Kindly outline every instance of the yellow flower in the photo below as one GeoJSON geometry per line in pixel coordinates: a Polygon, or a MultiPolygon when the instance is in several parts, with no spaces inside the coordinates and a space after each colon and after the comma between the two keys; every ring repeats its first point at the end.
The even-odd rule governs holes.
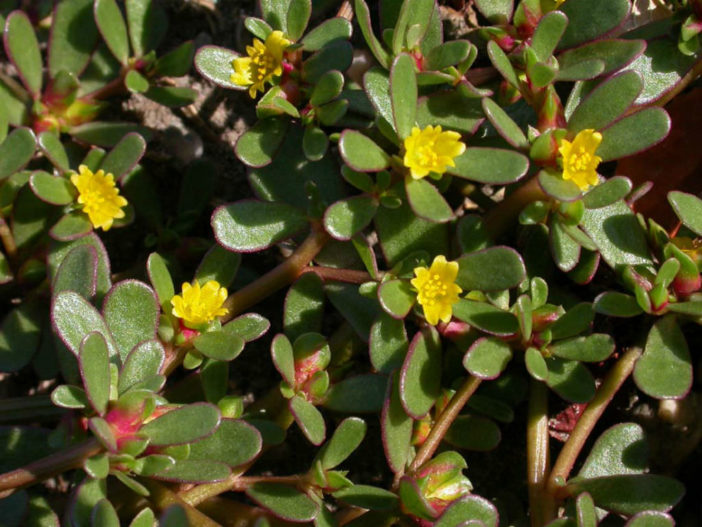
{"type": "Polygon", "coordinates": [[[216,281],[210,280],[201,287],[197,281],[192,285],[186,282],[182,284],[182,293],[173,297],[170,301],[173,307],[172,314],[183,320],[186,326],[193,327],[201,326],[213,320],[215,317],[222,316],[228,313],[228,309],[222,306],[228,295],[227,289],[219,286],[221,285],[216,281]]]}
{"type": "Polygon", "coordinates": [[[414,269],[416,278],[412,279],[411,283],[417,291],[417,298],[419,303],[423,308],[425,318],[429,324],[436,325],[439,320],[447,323],[451,320],[452,312],[452,307],[458,300],[458,294],[463,291],[455,282],[459,267],[457,262],[447,262],[443,255],[438,255],[434,260],[430,268],[418,267],[414,269]]]}
{"type": "Polygon", "coordinates": [[[430,125],[421,130],[417,127],[412,128],[411,135],[404,140],[405,153],[403,161],[404,165],[409,168],[414,179],[420,179],[431,173],[439,175],[443,174],[449,166],[455,167],[454,158],[462,154],[467,147],[460,140],[461,135],[453,131],[442,131],[441,125],[434,127],[430,125]]]}
{"type": "Polygon", "coordinates": [[[266,39],[265,44],[258,39],[253,39],[253,45],[246,48],[248,57],[238,57],[231,62],[235,72],[230,76],[231,82],[240,86],[249,87],[249,94],[254,99],[258,90],[263,91],[265,82],[272,82],[273,77],[281,75],[283,70],[282,68],[283,52],[292,43],[285,38],[283,32],[275,30],[266,39]]]}
{"type": "Polygon", "coordinates": [[[559,153],[561,154],[563,170],[562,176],[564,180],[571,180],[583,191],[587,190],[589,187],[597,185],[599,181],[596,170],[598,165],[602,161],[601,157],[594,155],[602,140],[602,134],[591,129],[586,129],[580,131],[576,136],[572,143],[564,139],[560,141],[559,153]]]}
{"type": "Polygon", "coordinates": [[[119,194],[119,189],[115,186],[114,177],[111,173],[105,174],[103,170],[93,173],[86,165],[79,165],[79,172],[71,175],[70,180],[80,193],[76,201],[83,206],[82,210],[88,217],[94,228],[101,228],[105,231],[109,230],[112,226],[114,219],[124,218],[125,212],[121,209],[127,205],[127,200],[119,194]]]}

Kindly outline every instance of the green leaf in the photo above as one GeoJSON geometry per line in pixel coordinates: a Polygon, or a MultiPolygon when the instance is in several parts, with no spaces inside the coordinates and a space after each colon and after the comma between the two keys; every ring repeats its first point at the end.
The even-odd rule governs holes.
{"type": "Polygon", "coordinates": [[[525,365],[529,374],[535,379],[539,381],[545,381],[548,377],[548,367],[542,353],[537,349],[533,347],[529,347],[525,353],[525,365]]]}
{"type": "Polygon", "coordinates": [[[130,53],[126,23],[118,5],[115,0],[95,0],[94,11],[96,24],[104,40],[114,57],[123,65],[127,65],[130,53]]]}
{"type": "Polygon", "coordinates": [[[605,161],[626,157],[647,149],[663,140],[667,136],[671,126],[670,118],[666,111],[661,108],[647,108],[618,121],[603,131],[603,140],[596,153],[605,161]]]}
{"type": "Polygon", "coordinates": [[[395,318],[402,319],[407,316],[416,301],[416,294],[412,290],[409,282],[402,280],[389,280],[382,283],[378,288],[378,297],[381,307],[390,315],[395,318]]]}
{"type": "Polygon", "coordinates": [[[148,79],[136,70],[130,70],[127,74],[125,78],[125,85],[130,92],[137,93],[144,93],[148,91],[150,86],[148,79]]]}
{"type": "Polygon", "coordinates": [[[470,495],[461,498],[455,501],[445,509],[439,519],[435,522],[434,527],[460,527],[470,520],[476,520],[486,527],[498,527],[498,512],[494,505],[486,499],[476,495],[470,495]]]}
{"type": "Polygon", "coordinates": [[[60,339],[78,357],[81,342],[87,334],[96,331],[100,333],[106,340],[111,362],[115,363],[119,362],[117,349],[103,319],[95,308],[77,293],[70,291],[66,291],[56,294],[52,304],[52,319],[54,327],[60,339]]]}
{"type": "Polygon", "coordinates": [[[549,223],[549,236],[551,251],[555,262],[559,269],[565,272],[573,270],[578,264],[580,259],[581,249],[580,245],[568,234],[564,225],[558,218],[554,217],[549,223]]]}
{"type": "Polygon", "coordinates": [[[279,517],[284,520],[296,522],[308,522],[313,520],[317,515],[320,507],[310,498],[306,495],[293,487],[276,483],[269,483],[261,482],[250,486],[246,491],[247,496],[262,507],[269,510],[279,517]]]}
{"type": "Polygon", "coordinates": [[[301,210],[283,203],[276,203],[251,200],[245,200],[218,207],[214,212],[212,218],[212,225],[217,242],[230,251],[241,252],[253,252],[260,251],[288,238],[302,230],[307,226],[307,217],[301,210]]]}
{"type": "Polygon", "coordinates": [[[668,194],[668,200],[678,217],[685,226],[697,234],[702,236],[702,200],[691,194],[677,191],[673,191],[668,194]]]}
{"type": "Polygon", "coordinates": [[[43,65],[39,46],[32,23],[24,12],[17,10],[11,13],[7,18],[5,26],[5,50],[9,58],[13,63],[22,82],[29,92],[36,98],[41,94],[43,75],[42,71],[43,65]]]}
{"type": "Polygon", "coordinates": [[[430,96],[420,98],[417,109],[416,119],[418,127],[423,128],[429,125],[440,125],[447,130],[453,130],[466,135],[473,135],[485,118],[481,105],[481,100],[475,97],[471,98],[467,97],[457,90],[439,92],[430,96]]]}
{"type": "Polygon", "coordinates": [[[529,142],[519,126],[498,104],[488,97],[482,98],[482,107],[485,115],[501,136],[511,145],[519,149],[525,149],[529,148],[529,142]]]}
{"type": "Polygon", "coordinates": [[[358,23],[365,40],[369,48],[381,66],[389,69],[391,61],[390,56],[381,43],[374,34],[370,13],[368,6],[364,0],[354,0],[354,12],[358,23]]]}
{"type": "Polygon", "coordinates": [[[485,17],[492,23],[507,23],[512,17],[514,9],[514,0],[476,0],[475,5],[485,17]]]}
{"type": "Polygon", "coordinates": [[[454,218],[453,211],[440,192],[435,186],[425,179],[415,179],[411,177],[405,177],[405,187],[408,201],[411,208],[418,217],[432,222],[443,223],[450,221],[454,218]]]}
{"type": "Polygon", "coordinates": [[[320,106],[334,99],[340,95],[344,84],[344,78],[342,73],[338,71],[329,71],[320,77],[313,89],[310,98],[310,104],[313,106],[320,106]]]}
{"type": "Polygon", "coordinates": [[[94,507],[91,516],[91,524],[95,526],[106,527],[120,527],[120,522],[117,513],[111,503],[106,499],[101,499],[94,507]]]}
{"type": "Polygon", "coordinates": [[[232,50],[217,46],[207,45],[199,48],[194,58],[194,63],[195,67],[200,74],[208,80],[219,86],[230,89],[244,90],[248,87],[236,84],[231,81],[231,76],[234,72],[232,62],[240,55],[232,50]]]}
{"type": "Polygon", "coordinates": [[[359,195],[343,200],[337,202],[328,207],[324,215],[324,226],[328,233],[336,239],[343,240],[349,240],[356,234],[364,229],[372,220],[378,208],[378,204],[376,199],[369,195],[359,195]]]}
{"type": "Polygon", "coordinates": [[[194,347],[204,355],[213,359],[224,361],[230,361],[234,359],[243,351],[245,343],[243,339],[239,336],[222,331],[211,331],[197,336],[193,341],[194,347]]]}
{"type": "Polygon", "coordinates": [[[261,435],[257,429],[244,421],[231,419],[222,419],[221,424],[213,434],[206,438],[191,444],[189,459],[194,460],[209,460],[223,463],[231,467],[239,467],[252,460],[260,453],[262,445],[261,435]]]}
{"type": "Polygon", "coordinates": [[[477,52],[475,47],[469,40],[454,40],[442,44],[432,49],[424,59],[425,63],[426,70],[440,70],[461,63],[477,52]]]}
{"type": "Polygon", "coordinates": [[[191,104],[196,100],[198,92],[195,89],[187,87],[157,86],[151,86],[144,95],[148,98],[164,106],[171,108],[179,108],[191,104]]]}
{"type": "Polygon", "coordinates": [[[569,23],[559,45],[561,49],[570,48],[583,43],[594,40],[598,37],[615,29],[623,22],[630,12],[631,6],[627,0],[569,0],[558,8],[568,17],[569,23]]]}
{"type": "Polygon", "coordinates": [[[635,474],[642,474],[647,470],[648,454],[648,445],[645,438],[645,433],[641,426],[635,423],[621,423],[611,427],[601,434],[593,446],[578,475],[579,479],[586,479],[612,475],[635,474]]]}
{"type": "Polygon", "coordinates": [[[569,481],[568,488],[576,492],[588,492],[593,498],[598,507],[618,514],[631,515],[644,511],[652,510],[657,511],[668,511],[681,499],[685,491],[683,485],[676,480],[665,476],[650,474],[637,474],[633,475],[617,475],[586,479],[576,478],[569,481]]]}
{"type": "Polygon", "coordinates": [[[509,184],[517,181],[526,175],[529,165],[527,157],[515,151],[494,148],[472,147],[466,149],[463,154],[454,159],[456,167],[448,167],[447,172],[456,176],[481,183],[494,184],[509,184]]]}
{"type": "Polygon", "coordinates": [[[548,376],[546,382],[557,394],[568,401],[578,403],[585,403],[591,400],[595,393],[595,382],[588,369],[579,362],[571,360],[567,360],[556,357],[551,357],[546,360],[548,371],[548,376]]]}
{"type": "Polygon", "coordinates": [[[493,65],[504,78],[508,82],[515,88],[519,88],[519,81],[510,60],[505,53],[494,40],[489,40],[487,47],[488,55],[493,65]]]}
{"type": "Polygon", "coordinates": [[[332,70],[345,71],[351,66],[353,55],[353,48],[349,42],[341,40],[337,40],[329,43],[316,52],[303,62],[302,71],[302,76],[305,81],[311,84],[316,84],[324,74],[332,70]]]}
{"type": "Polygon", "coordinates": [[[60,176],[54,176],[46,172],[40,171],[36,171],[31,175],[29,183],[36,196],[48,203],[54,205],[66,205],[75,201],[76,195],[76,190],[69,180],[60,176]]]}
{"type": "Polygon", "coordinates": [[[597,512],[592,497],[587,493],[581,493],[576,499],[576,508],[578,519],[578,527],[597,527],[598,521],[597,512]]]}
{"type": "Polygon", "coordinates": [[[295,395],[289,402],[291,412],[295,420],[305,436],[313,445],[318,446],[324,441],[326,433],[326,428],[323,416],[315,406],[299,395],[295,395]]]}
{"type": "Polygon", "coordinates": [[[214,405],[206,403],[195,403],[174,409],[143,425],[140,429],[140,433],[149,438],[151,445],[158,446],[176,445],[189,443],[209,435],[219,426],[221,417],[219,409],[214,405]]]}
{"type": "Polygon", "coordinates": [[[296,41],[303,35],[309,21],[312,9],[312,5],[311,0],[292,0],[289,4],[287,9],[286,32],[287,37],[294,41],[296,41]]]}
{"type": "Polygon", "coordinates": [[[559,54],[558,59],[560,70],[559,78],[565,80],[561,74],[566,71],[587,63],[601,64],[600,71],[594,76],[611,74],[629,64],[642,54],[646,48],[646,42],[642,40],[614,39],[602,39],[585,44],[576,48],[571,49],[559,54]]]}
{"type": "Polygon", "coordinates": [[[552,338],[554,340],[564,339],[578,335],[588,329],[594,320],[594,312],[592,304],[584,302],[571,307],[566,313],[561,316],[548,328],[551,332],[552,338]]]}
{"type": "Polygon", "coordinates": [[[408,414],[415,419],[423,417],[430,410],[441,393],[442,348],[439,334],[432,326],[425,330],[417,333],[410,344],[408,352],[402,367],[399,380],[400,384],[399,391],[403,406],[408,414]]]}
{"type": "Polygon", "coordinates": [[[147,272],[150,280],[163,311],[168,312],[171,306],[170,301],[175,294],[173,282],[165,260],[157,253],[151,253],[148,258],[147,263],[147,272]]]}
{"type": "Polygon", "coordinates": [[[607,316],[618,317],[632,317],[644,313],[633,296],[622,293],[611,291],[606,291],[597,296],[593,305],[596,312],[607,316]]]}
{"type": "Polygon", "coordinates": [[[519,332],[519,325],[516,316],[508,311],[504,311],[488,303],[462,299],[460,299],[453,307],[453,315],[460,320],[472,325],[481,330],[493,335],[500,336],[509,336],[519,332]]]}
{"type": "Polygon", "coordinates": [[[611,77],[599,85],[582,100],[568,120],[568,129],[575,133],[585,129],[592,129],[600,131],[620,117],[634,102],[640,93],[643,85],[641,78],[634,71],[627,71],[611,77]]]}
{"type": "Polygon", "coordinates": [[[678,325],[674,316],[667,316],[655,323],[648,336],[644,352],[635,367],[633,377],[638,387],[648,395],[658,398],[680,398],[685,396],[691,387],[693,378],[693,369],[687,343],[683,334],[678,325]]]}
{"type": "Polygon", "coordinates": [[[410,55],[403,53],[394,59],[391,69],[390,76],[390,94],[392,105],[393,120],[397,134],[400,139],[404,139],[410,135],[413,126],[415,126],[415,120],[417,101],[417,85],[414,60],[410,55]]]}
{"type": "Polygon", "coordinates": [[[396,319],[385,313],[381,313],[371,328],[369,343],[369,353],[371,362],[373,366],[378,372],[387,374],[401,366],[403,362],[408,349],[408,340],[403,320],[396,319]]]}
{"type": "Polygon", "coordinates": [[[532,37],[531,48],[540,61],[547,61],[552,55],[565,31],[569,21],[567,17],[560,11],[551,11],[542,17],[532,37]]]}
{"type": "Polygon", "coordinates": [[[310,31],[302,38],[301,43],[303,47],[306,51],[317,51],[331,42],[337,40],[347,40],[351,37],[352,31],[352,26],[350,22],[344,18],[340,17],[336,17],[324,21],[319,25],[310,31]]]}
{"type": "Polygon", "coordinates": [[[321,128],[314,126],[309,126],[305,128],[303,139],[303,148],[305,155],[305,157],[311,161],[318,161],[323,158],[327,151],[329,143],[329,140],[326,134],[321,128]]]}
{"type": "Polygon", "coordinates": [[[75,0],[70,2],[60,2],[55,9],[52,21],[48,52],[48,64],[50,77],[55,78],[61,70],[78,75],[83,71],[89,62],[97,40],[98,32],[93,13],[93,0],[75,0]],[[72,31],[72,28],[80,28],[80,31],[72,31]]]}
{"type": "Polygon", "coordinates": [[[365,423],[361,418],[351,417],[343,420],[337,427],[332,437],[322,448],[317,454],[316,459],[319,459],[324,470],[332,469],[339,465],[351,455],[361,443],[365,435],[367,427],[365,423]]]}
{"type": "Polygon", "coordinates": [[[286,382],[291,385],[295,385],[295,370],[293,350],[290,340],[284,334],[277,334],[274,338],[271,344],[271,352],[273,363],[276,368],[286,382]]]}
{"type": "Polygon", "coordinates": [[[360,172],[375,172],[383,170],[389,166],[389,156],[371,139],[359,132],[352,130],[345,130],[342,134],[339,141],[339,150],[344,161],[348,165],[353,169],[360,172]]]}
{"type": "Polygon", "coordinates": [[[397,495],[387,490],[380,488],[367,485],[352,485],[352,486],[342,489],[333,493],[334,498],[350,505],[372,510],[391,510],[397,505],[398,499],[397,495]]]}
{"type": "Polygon", "coordinates": [[[38,138],[38,145],[44,154],[54,166],[62,172],[68,172],[70,169],[69,161],[67,153],[57,134],[49,131],[47,131],[40,134],[38,138]]]}
{"type": "Polygon", "coordinates": [[[127,356],[120,371],[119,375],[118,392],[122,394],[139,384],[159,374],[165,359],[165,352],[162,344],[157,339],[153,339],[138,344],[134,348],[127,356]]]}
{"type": "Polygon", "coordinates": [[[29,363],[38,349],[41,332],[41,324],[31,305],[27,303],[10,310],[4,318],[0,327],[0,372],[12,372],[20,370],[29,363]]]}
{"type": "MultiPolygon", "coordinates": [[[[186,459],[182,460],[178,460],[173,466],[154,475],[152,478],[180,483],[210,483],[222,481],[231,476],[231,470],[226,464],[210,460],[196,459],[186,459]]],[[[164,525],[163,518],[159,525],[164,525]]]]}
{"type": "Polygon", "coordinates": [[[87,396],[92,406],[99,415],[104,415],[109,398],[111,386],[111,377],[109,365],[109,353],[105,339],[100,333],[91,332],[82,340],[79,355],[79,360],[81,375],[87,396]]]}
{"type": "Polygon", "coordinates": [[[632,189],[632,184],[630,180],[623,176],[616,176],[609,179],[605,182],[596,186],[586,193],[582,200],[587,208],[592,209],[599,208],[610,205],[617,201],[626,197],[632,189]]]}
{"type": "Polygon", "coordinates": [[[600,362],[608,358],[615,351],[615,345],[614,341],[610,335],[602,334],[595,334],[585,337],[578,337],[561,341],[554,344],[549,348],[553,355],[566,359],[576,360],[586,362],[600,362]]]}
{"type": "Polygon", "coordinates": [[[389,395],[384,402],[381,417],[381,431],[385,455],[391,470],[396,473],[404,471],[409,454],[413,428],[413,419],[408,416],[403,407],[399,391],[399,372],[392,377],[389,395]]]}
{"type": "Polygon", "coordinates": [[[241,255],[227,250],[216,244],[205,254],[195,273],[195,279],[202,285],[212,280],[216,281],[223,287],[229,287],[233,281],[238,271],[241,261],[241,255]]]}
{"type": "Polygon", "coordinates": [[[605,64],[604,61],[597,59],[589,59],[569,65],[567,68],[561,66],[556,74],[556,80],[561,81],[576,81],[593,79],[601,75],[605,68],[605,64]]]}
{"type": "Polygon", "coordinates": [[[121,359],[125,360],[130,351],[138,344],[144,341],[154,339],[156,335],[159,316],[160,312],[157,300],[153,290],[142,282],[134,280],[125,280],[114,285],[106,297],[103,308],[104,318],[117,345],[121,359]]]}
{"type": "Polygon", "coordinates": [[[459,415],[451,425],[445,437],[446,442],[457,448],[473,451],[486,452],[495,449],[498,445],[501,439],[501,433],[499,428],[495,422],[490,419],[484,417],[471,415],[459,415]]]}
{"type": "Polygon", "coordinates": [[[10,133],[0,145],[0,181],[23,169],[32,158],[36,149],[36,140],[34,134],[30,129],[22,127],[17,129],[10,133]]]}
{"type": "Polygon", "coordinates": [[[223,326],[222,330],[229,333],[237,335],[242,338],[245,342],[249,342],[258,339],[266,333],[270,327],[270,322],[264,317],[256,313],[250,313],[241,315],[223,326]]]}
{"type": "Polygon", "coordinates": [[[65,215],[50,229],[49,234],[53,239],[60,241],[72,241],[91,232],[93,227],[87,216],[79,210],[65,215]]]}
{"type": "Polygon", "coordinates": [[[652,263],[649,253],[647,241],[640,225],[634,214],[626,203],[621,200],[611,205],[596,209],[586,209],[581,222],[581,226],[588,235],[595,243],[603,258],[612,268],[616,269],[628,265],[651,265],[652,263]]]}
{"type": "Polygon", "coordinates": [[[457,261],[459,267],[456,282],[463,290],[499,291],[513,288],[519,285],[526,276],[526,270],[521,257],[517,252],[510,248],[502,246],[497,246],[463,255],[457,261]]]}
{"type": "Polygon", "coordinates": [[[371,374],[364,374],[349,377],[340,382],[332,385],[327,394],[324,404],[325,408],[336,412],[349,413],[374,413],[381,410],[383,403],[387,385],[387,377],[383,375],[371,374]]]}
{"type": "Polygon", "coordinates": [[[137,133],[132,132],[124,136],[105,157],[99,167],[107,173],[112,173],[116,181],[121,180],[125,175],[133,170],[144,154],[146,147],[146,143],[143,137],[137,133]]]}
{"type": "Polygon", "coordinates": [[[481,379],[495,379],[502,373],[508,364],[512,357],[512,351],[509,345],[502,340],[492,337],[482,337],[473,343],[466,353],[463,359],[463,365],[468,372],[481,379]]]}
{"type": "Polygon", "coordinates": [[[674,527],[675,523],[672,517],[666,513],[653,511],[643,511],[632,517],[627,523],[625,527],[674,527]]]}
{"type": "MultiPolygon", "coordinates": [[[[70,128],[70,135],[74,138],[89,144],[105,147],[113,147],[123,139],[125,135],[133,132],[137,133],[146,139],[150,138],[152,134],[148,128],[130,123],[120,122],[104,122],[95,121],[87,123],[70,128]]],[[[91,170],[96,169],[99,167],[91,168],[91,170]]]]}
{"type": "Polygon", "coordinates": [[[240,161],[251,167],[262,167],[270,164],[282,143],[287,131],[288,123],[287,119],[275,118],[269,118],[260,121],[240,137],[235,146],[235,152],[240,161]]]}
{"type": "Polygon", "coordinates": [[[186,41],[157,60],[154,66],[154,74],[158,76],[163,76],[178,77],[186,75],[190,70],[191,65],[193,62],[194,46],[192,41],[186,41]]]}
{"type": "Polygon", "coordinates": [[[168,19],[164,10],[153,0],[125,0],[126,16],[129,29],[129,35],[132,48],[136,57],[140,57],[157,47],[165,35],[168,27],[168,19]]]}
{"type": "Polygon", "coordinates": [[[49,255],[47,261],[54,294],[63,290],[72,290],[80,293],[87,291],[88,295],[97,294],[96,301],[101,302],[103,297],[111,287],[111,273],[108,256],[104,246],[98,237],[93,233],[71,242],[53,242],[50,247],[49,255]],[[79,247],[89,248],[88,253],[77,253],[71,257],[73,261],[69,266],[66,262],[70,253],[79,247]],[[85,280],[86,274],[95,275],[95,280],[85,280]],[[88,256],[88,261],[79,261],[88,256]],[[93,269],[96,264],[97,270],[93,269]]]}
{"type": "Polygon", "coordinates": [[[297,280],[293,284],[288,291],[285,301],[284,320],[285,332],[293,341],[303,333],[321,331],[323,318],[324,294],[322,281],[317,274],[312,272],[304,274],[297,280]]]}
{"type": "Polygon", "coordinates": [[[412,2],[403,2],[395,26],[393,33],[392,48],[395,55],[400,54],[403,50],[415,48],[416,44],[421,42],[429,29],[432,17],[435,16],[435,4],[434,0],[415,0],[412,2]],[[410,38],[412,34],[416,35],[414,39],[410,38]]]}

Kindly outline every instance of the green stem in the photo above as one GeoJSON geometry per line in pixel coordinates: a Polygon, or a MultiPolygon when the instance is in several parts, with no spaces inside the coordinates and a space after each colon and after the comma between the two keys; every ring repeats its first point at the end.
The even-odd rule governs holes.
{"type": "Polygon", "coordinates": [[[612,367],[602,384],[598,389],[593,399],[587,406],[560,452],[549,477],[547,481],[546,492],[554,498],[559,498],[559,492],[563,487],[577,458],[589,436],[603,413],[616,393],[632,372],[638,359],[642,352],[641,348],[636,347],[630,349],[618,359],[617,363],[612,367]]]}
{"type": "Polygon", "coordinates": [[[18,489],[32,485],[46,479],[57,475],[65,471],[80,467],[85,460],[102,451],[103,447],[94,437],[88,440],[70,447],[29,464],[21,468],[0,475],[0,499],[8,496],[18,489]]]}
{"type": "Polygon", "coordinates": [[[55,406],[52,402],[49,395],[37,395],[0,400],[0,424],[5,423],[11,423],[15,424],[18,422],[33,421],[39,419],[48,418],[55,419],[66,413],[65,409],[55,406]]]}
{"type": "Polygon", "coordinates": [[[420,448],[410,466],[409,471],[414,472],[433,456],[451,425],[472,395],[473,395],[481,383],[481,379],[470,375],[463,383],[457,392],[453,396],[444,410],[434,424],[427,438],[420,448]]]}
{"type": "Polygon", "coordinates": [[[248,285],[232,294],[224,303],[224,307],[228,309],[228,313],[222,318],[222,322],[228,321],[241,313],[246,309],[258,303],[263,299],[297,279],[304,270],[330,239],[321,226],[313,225],[311,232],[301,245],[297,248],[289,258],[267,273],[248,285]]]}
{"type": "Polygon", "coordinates": [[[548,523],[553,513],[553,501],[544,492],[547,476],[550,466],[550,458],[548,424],[548,392],[545,384],[532,378],[530,393],[527,423],[527,478],[531,523],[532,527],[540,527],[548,523]]]}
{"type": "Polygon", "coordinates": [[[161,484],[153,480],[145,478],[139,481],[146,486],[150,493],[149,500],[159,511],[163,511],[170,506],[176,504],[180,505],[184,510],[188,520],[188,524],[192,527],[221,527],[221,524],[216,522],[209,517],[198,510],[182,499],[177,493],[173,492],[161,484]]]}

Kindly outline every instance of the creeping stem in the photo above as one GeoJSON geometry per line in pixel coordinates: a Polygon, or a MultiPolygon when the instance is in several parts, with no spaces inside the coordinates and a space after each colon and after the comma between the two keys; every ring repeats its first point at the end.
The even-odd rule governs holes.
{"type": "Polygon", "coordinates": [[[80,467],[85,460],[102,451],[103,448],[96,438],[92,438],[81,443],[72,446],[29,464],[21,468],[0,475],[0,499],[10,495],[17,489],[28,486],[66,471],[80,467]]]}
{"type": "Polygon", "coordinates": [[[577,458],[590,434],[601,416],[616,393],[632,372],[636,363],[642,352],[641,348],[635,346],[621,356],[611,369],[603,382],[581,416],[562,449],[547,480],[546,489],[547,493],[556,498],[560,497],[559,493],[568,477],[577,458]]]}
{"type": "Polygon", "coordinates": [[[545,493],[546,480],[550,465],[550,458],[548,424],[548,394],[546,386],[543,382],[532,379],[531,383],[527,422],[527,480],[531,520],[531,526],[540,527],[548,523],[553,513],[553,499],[545,493]]]}
{"type": "Polygon", "coordinates": [[[473,376],[469,376],[454,395],[433,426],[427,438],[417,453],[410,467],[410,472],[417,470],[423,464],[433,456],[451,425],[467,402],[480,385],[481,379],[473,376]]]}
{"type": "Polygon", "coordinates": [[[301,245],[296,249],[290,257],[269,272],[228,297],[223,306],[230,311],[222,319],[222,323],[230,320],[248,308],[256,304],[271,294],[293,282],[320,251],[330,239],[321,226],[313,224],[311,232],[301,245]]]}

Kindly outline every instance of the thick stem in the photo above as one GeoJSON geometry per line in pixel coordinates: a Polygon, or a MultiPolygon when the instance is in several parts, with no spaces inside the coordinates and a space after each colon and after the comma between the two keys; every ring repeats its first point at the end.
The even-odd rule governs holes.
{"type": "Polygon", "coordinates": [[[256,304],[271,294],[293,282],[320,251],[330,238],[320,226],[313,225],[311,233],[289,258],[267,273],[243,288],[229,296],[224,305],[229,311],[222,319],[222,323],[230,320],[248,308],[256,304]]]}
{"type": "Polygon", "coordinates": [[[37,395],[0,400],[0,424],[5,423],[13,423],[31,421],[47,418],[54,419],[58,418],[67,411],[63,408],[57,407],[52,402],[49,395],[37,395]]]}
{"type": "Polygon", "coordinates": [[[180,505],[184,510],[188,520],[188,524],[192,527],[221,527],[221,524],[216,522],[180,498],[180,496],[154,480],[148,479],[142,479],[141,483],[145,485],[150,493],[149,500],[159,511],[163,511],[170,506],[176,504],[180,505]]]}
{"type": "Polygon", "coordinates": [[[550,468],[550,458],[548,424],[548,393],[545,384],[532,378],[529,403],[527,425],[527,478],[531,523],[532,527],[541,527],[550,521],[553,511],[553,500],[544,493],[547,475],[550,468]]]}
{"type": "Polygon", "coordinates": [[[444,410],[434,424],[427,438],[420,448],[410,466],[409,471],[414,472],[423,464],[431,458],[440,444],[448,430],[467,402],[480,385],[481,379],[470,375],[463,383],[457,392],[453,396],[444,410]]]}
{"type": "Polygon", "coordinates": [[[102,446],[96,438],[92,438],[29,464],[21,468],[0,475],[0,499],[8,496],[20,488],[26,487],[69,470],[80,467],[85,460],[103,450],[102,446]]]}
{"type": "Polygon", "coordinates": [[[4,248],[8,261],[14,262],[17,254],[17,247],[14,238],[10,229],[4,218],[0,215],[0,240],[4,248]]]}
{"type": "Polygon", "coordinates": [[[628,350],[611,369],[592,400],[585,409],[558,456],[547,482],[546,491],[555,498],[559,497],[559,491],[567,479],[581,450],[598,421],[616,393],[632,372],[636,363],[642,352],[641,348],[636,347],[628,350]]]}
{"type": "Polygon", "coordinates": [[[537,176],[535,175],[486,214],[483,223],[486,227],[492,239],[498,239],[503,233],[509,229],[525,206],[537,200],[547,200],[549,199],[538,184],[537,176]]]}
{"type": "Polygon", "coordinates": [[[321,266],[311,266],[303,268],[301,274],[308,273],[313,273],[320,277],[324,281],[333,281],[360,284],[374,280],[368,272],[348,269],[340,269],[321,266]]]}

